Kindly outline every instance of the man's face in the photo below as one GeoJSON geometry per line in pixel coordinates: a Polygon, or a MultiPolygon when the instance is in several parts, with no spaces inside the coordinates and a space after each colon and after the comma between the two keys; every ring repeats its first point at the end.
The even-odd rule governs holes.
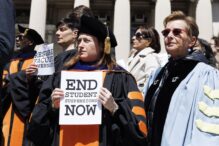
{"type": "Polygon", "coordinates": [[[18,49],[21,45],[21,42],[23,38],[23,36],[24,35],[20,34],[16,36],[16,46],[18,49]]]}
{"type": "Polygon", "coordinates": [[[29,46],[33,45],[32,41],[30,41],[27,37],[23,36],[22,40],[20,42],[20,47],[21,49],[29,46]]]}
{"type": "Polygon", "coordinates": [[[75,42],[77,37],[78,30],[76,29],[73,30],[66,25],[63,25],[59,26],[56,32],[57,43],[62,46],[68,46],[75,42]]]}
{"type": "Polygon", "coordinates": [[[186,56],[188,52],[188,49],[192,47],[195,42],[195,40],[190,36],[189,36],[186,22],[183,20],[175,20],[168,22],[165,29],[162,32],[164,36],[164,40],[167,53],[171,55],[174,58],[180,58],[186,56]]]}

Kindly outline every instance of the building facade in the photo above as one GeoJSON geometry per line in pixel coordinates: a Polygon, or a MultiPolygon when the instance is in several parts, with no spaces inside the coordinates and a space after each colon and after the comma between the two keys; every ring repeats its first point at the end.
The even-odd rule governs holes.
{"type": "MultiPolygon", "coordinates": [[[[79,5],[85,5],[91,8],[97,18],[104,22],[107,22],[114,32],[118,41],[118,45],[115,50],[116,50],[116,58],[126,60],[130,49],[130,40],[132,35],[136,28],[140,25],[152,26],[156,28],[160,33],[163,28],[163,19],[173,11],[176,10],[181,10],[186,14],[191,16],[195,18],[200,30],[200,37],[209,40],[214,35],[218,35],[219,31],[219,0],[25,0],[27,1],[19,0],[14,0],[17,15],[16,20],[17,23],[23,24],[35,29],[45,38],[46,42],[51,43],[55,41],[55,24],[63,17],[75,7],[79,5]]],[[[165,50],[162,44],[162,53],[165,50]]],[[[163,42],[162,35],[161,37],[161,42],[163,42]]]]}

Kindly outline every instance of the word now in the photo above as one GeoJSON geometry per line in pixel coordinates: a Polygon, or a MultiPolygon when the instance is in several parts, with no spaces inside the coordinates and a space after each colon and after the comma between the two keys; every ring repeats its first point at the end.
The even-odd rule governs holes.
{"type": "Polygon", "coordinates": [[[97,105],[65,105],[66,110],[65,115],[69,116],[70,115],[80,115],[78,116],[87,115],[91,115],[89,114],[93,115],[95,114],[96,108],[97,105]]]}

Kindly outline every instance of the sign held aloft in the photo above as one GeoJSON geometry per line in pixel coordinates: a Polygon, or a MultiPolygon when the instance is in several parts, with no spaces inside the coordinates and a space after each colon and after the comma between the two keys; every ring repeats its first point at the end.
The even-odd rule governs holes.
{"type": "Polygon", "coordinates": [[[38,68],[37,76],[38,75],[51,75],[53,74],[55,70],[54,63],[54,57],[53,48],[53,44],[48,45],[46,44],[41,44],[43,45],[38,45],[35,50],[37,51],[37,52],[34,57],[34,61],[38,68]]]}
{"type": "Polygon", "coordinates": [[[97,97],[100,87],[102,87],[103,83],[103,74],[101,71],[93,72],[87,72],[67,71],[62,71],[61,74],[61,88],[64,92],[64,97],[61,101],[60,103],[59,124],[62,125],[84,125],[97,124],[101,124],[102,114],[102,109],[101,104],[98,100],[97,97]]]}

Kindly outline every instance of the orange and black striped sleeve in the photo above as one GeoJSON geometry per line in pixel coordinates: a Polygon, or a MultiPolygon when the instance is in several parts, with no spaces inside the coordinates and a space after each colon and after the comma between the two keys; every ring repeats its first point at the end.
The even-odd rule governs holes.
{"type": "Polygon", "coordinates": [[[125,139],[134,145],[142,146],[146,145],[147,131],[146,118],[146,114],[144,108],[143,96],[141,92],[139,91],[135,80],[133,76],[126,72],[122,72],[124,73],[115,73],[114,78],[112,84],[115,87],[112,87],[112,94],[116,102],[119,106],[119,108],[115,113],[113,116],[122,128],[120,128],[121,132],[127,137],[125,139]]]}

